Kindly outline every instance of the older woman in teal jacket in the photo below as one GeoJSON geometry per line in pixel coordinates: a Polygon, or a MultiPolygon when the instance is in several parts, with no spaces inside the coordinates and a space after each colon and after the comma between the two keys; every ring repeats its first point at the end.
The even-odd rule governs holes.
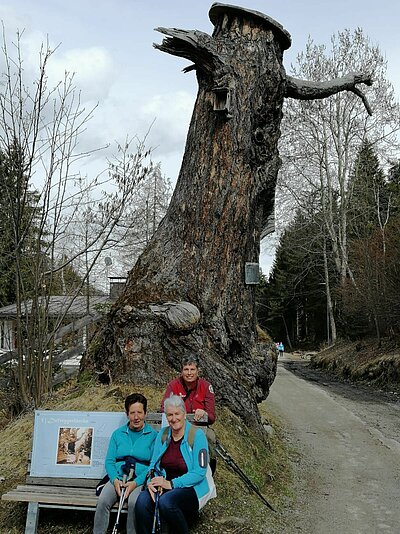
{"type": "Polygon", "coordinates": [[[135,393],[128,396],[125,400],[125,408],[128,419],[128,423],[114,431],[110,439],[105,464],[106,472],[109,478],[101,493],[96,507],[93,534],[105,534],[108,526],[111,508],[120,497],[122,488],[126,487],[125,496],[128,500],[127,534],[136,534],[134,510],[136,501],[147,473],[152,455],[157,432],[145,422],[147,407],[147,399],[141,394],[135,393]],[[124,480],[126,461],[129,460],[130,466],[135,466],[132,480],[124,480]]]}
{"type": "Polygon", "coordinates": [[[147,485],[148,491],[143,491],[138,497],[135,510],[138,534],[147,534],[152,532],[156,502],[158,510],[160,522],[167,524],[171,532],[175,534],[188,534],[190,520],[197,516],[198,511],[208,499],[215,496],[215,486],[211,487],[207,479],[208,457],[208,445],[206,436],[200,428],[193,427],[186,419],[186,411],[184,402],[180,396],[173,395],[165,400],[164,409],[169,426],[168,432],[161,430],[156,440],[153,455],[150,466],[150,479],[147,485]]]}

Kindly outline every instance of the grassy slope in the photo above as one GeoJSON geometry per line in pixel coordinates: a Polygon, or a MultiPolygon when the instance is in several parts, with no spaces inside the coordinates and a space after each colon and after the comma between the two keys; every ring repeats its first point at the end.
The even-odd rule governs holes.
{"type": "MultiPolygon", "coordinates": [[[[267,442],[246,428],[241,421],[227,409],[219,409],[218,419],[214,426],[218,439],[229,452],[235,461],[260,489],[268,501],[272,503],[278,510],[276,514],[268,510],[255,494],[248,491],[237,476],[219,459],[215,478],[218,495],[217,499],[210,501],[202,512],[199,523],[193,530],[194,534],[209,532],[219,534],[254,532],[258,533],[275,532],[284,532],[280,524],[281,516],[279,512],[290,499],[290,462],[280,434],[279,423],[272,421],[276,433],[267,442]]],[[[136,390],[143,392],[149,400],[148,411],[157,411],[160,403],[162,392],[152,388],[129,388],[125,385],[101,386],[73,382],[53,394],[43,408],[60,410],[111,411],[120,411],[126,395],[136,390]]],[[[33,424],[33,413],[28,413],[7,424],[0,424],[0,476],[6,479],[0,483],[1,494],[24,481],[28,454],[31,448],[33,424]]],[[[40,516],[38,534],[89,534],[92,530],[93,513],[52,511],[42,510],[40,516]]],[[[27,505],[0,501],[0,533],[5,534],[14,534],[24,532],[27,505]]],[[[263,417],[268,418],[268,414],[264,413],[263,417]]]]}
{"type": "Polygon", "coordinates": [[[380,347],[378,347],[375,338],[371,340],[367,340],[348,342],[343,341],[328,349],[323,350],[312,358],[311,362],[313,366],[322,368],[334,374],[340,378],[344,378],[356,382],[361,382],[387,390],[400,391],[400,350],[398,344],[391,340],[383,340],[380,347]]]}

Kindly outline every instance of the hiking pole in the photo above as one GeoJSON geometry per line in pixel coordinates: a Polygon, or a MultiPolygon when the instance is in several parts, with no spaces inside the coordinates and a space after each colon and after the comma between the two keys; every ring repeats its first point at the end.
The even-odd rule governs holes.
{"type": "MultiPolygon", "coordinates": [[[[155,496],[154,505],[155,503],[154,512],[152,530],[152,534],[156,534],[161,533],[161,524],[159,510],[160,488],[157,488],[157,490],[155,496]]],[[[152,468],[148,473],[146,478],[148,478],[152,479],[154,476],[159,474],[157,469],[152,468]]]]}
{"type": "Polygon", "coordinates": [[[152,530],[152,534],[162,533],[161,532],[161,525],[159,511],[159,503],[160,493],[158,489],[155,496],[155,506],[154,513],[152,530]]]}
{"type": "MultiPolygon", "coordinates": [[[[120,516],[124,502],[125,493],[126,489],[124,486],[121,491],[120,499],[117,514],[116,522],[112,531],[112,534],[116,534],[118,533],[120,516]]],[[[125,483],[126,479],[126,475],[124,475],[123,478],[123,483],[125,483]]]]}
{"type": "Polygon", "coordinates": [[[265,498],[257,487],[247,476],[236,463],[230,455],[217,439],[215,449],[217,453],[227,464],[235,473],[239,475],[243,482],[256,493],[268,508],[275,512],[276,511],[273,507],[265,498]]]}
{"type": "MultiPolygon", "coordinates": [[[[121,491],[121,493],[119,505],[117,514],[117,518],[112,534],[117,534],[119,527],[119,520],[120,516],[123,506],[125,498],[126,490],[126,486],[124,486],[121,491]]],[[[123,477],[123,484],[126,484],[126,482],[132,480],[134,475],[135,468],[135,464],[130,460],[126,464],[125,468],[129,468],[129,472],[128,475],[124,474],[123,477]]]]}

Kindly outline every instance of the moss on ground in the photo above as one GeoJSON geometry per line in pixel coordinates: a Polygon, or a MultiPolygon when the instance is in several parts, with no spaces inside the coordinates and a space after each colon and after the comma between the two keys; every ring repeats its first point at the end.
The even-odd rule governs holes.
{"type": "MultiPolygon", "coordinates": [[[[264,496],[276,508],[277,513],[271,512],[254,492],[249,491],[235,473],[219,457],[215,477],[218,496],[207,504],[191,532],[195,534],[210,532],[217,534],[283,532],[280,525],[280,512],[292,497],[290,493],[291,479],[289,458],[278,421],[270,420],[264,408],[260,407],[264,419],[269,421],[274,428],[274,434],[268,440],[248,429],[242,422],[226,408],[218,409],[218,418],[214,426],[219,441],[249,478],[256,484],[264,496]]],[[[121,384],[101,386],[88,382],[72,381],[49,396],[42,409],[100,411],[121,411],[125,395],[139,389],[149,399],[148,411],[158,411],[163,393],[159,390],[151,387],[136,388],[121,384]]],[[[0,487],[2,494],[25,481],[28,454],[31,449],[33,425],[33,413],[26,413],[0,428],[0,476],[5,478],[0,487]]],[[[93,513],[49,510],[41,510],[38,534],[87,534],[92,532],[93,513]]],[[[5,534],[15,534],[24,532],[26,515],[26,504],[0,501],[0,533],[5,534]]]]}

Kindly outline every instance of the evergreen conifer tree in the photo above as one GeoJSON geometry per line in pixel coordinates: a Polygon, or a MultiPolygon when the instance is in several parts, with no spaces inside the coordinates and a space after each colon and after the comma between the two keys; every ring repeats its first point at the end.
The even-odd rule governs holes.
{"type": "Polygon", "coordinates": [[[1,235],[0,246],[0,305],[3,306],[15,302],[16,298],[16,276],[19,276],[25,294],[28,296],[35,283],[32,261],[32,256],[36,254],[35,250],[37,246],[36,239],[39,233],[38,222],[40,213],[38,192],[31,190],[25,170],[26,164],[24,160],[23,150],[17,140],[14,140],[9,147],[0,152],[0,186],[2,193],[0,197],[0,231],[1,235]]]}
{"type": "Polygon", "coordinates": [[[382,218],[386,218],[386,213],[388,206],[388,194],[383,171],[376,153],[371,143],[366,139],[360,147],[349,182],[349,191],[348,234],[351,239],[370,236],[379,225],[382,218]]]}

